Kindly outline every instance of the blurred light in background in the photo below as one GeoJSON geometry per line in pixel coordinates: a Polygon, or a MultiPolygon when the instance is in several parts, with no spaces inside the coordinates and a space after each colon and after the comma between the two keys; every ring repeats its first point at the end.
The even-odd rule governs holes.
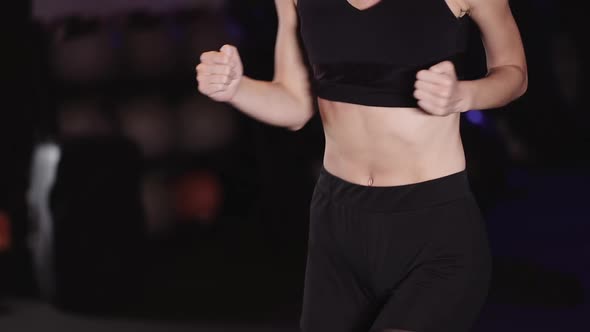
{"type": "Polygon", "coordinates": [[[54,268],[55,227],[50,205],[50,196],[55,186],[58,169],[62,154],[61,148],[55,142],[43,142],[34,148],[31,167],[30,182],[27,194],[27,203],[29,214],[29,230],[27,240],[31,253],[32,265],[37,284],[42,296],[49,299],[54,298],[56,291],[54,268]]]}
{"type": "Polygon", "coordinates": [[[175,139],[169,105],[165,103],[158,97],[138,97],[130,100],[119,109],[119,115],[123,132],[128,137],[139,145],[146,158],[156,158],[168,153],[172,146],[175,139]]]}
{"type": "Polygon", "coordinates": [[[198,7],[210,9],[218,9],[222,7],[226,1],[222,0],[137,0],[130,1],[112,0],[103,0],[99,1],[91,0],[33,0],[33,16],[42,21],[51,21],[57,18],[71,15],[88,16],[105,16],[118,14],[138,10],[147,10],[153,12],[167,12],[198,7]]]}
{"type": "Polygon", "coordinates": [[[175,206],[177,215],[181,221],[196,222],[203,224],[209,224],[215,222],[223,202],[223,193],[221,183],[218,177],[214,172],[206,170],[196,170],[188,172],[177,178],[176,182],[173,184],[175,201],[175,206]]]}
{"type": "Polygon", "coordinates": [[[171,72],[175,63],[175,55],[174,40],[170,38],[168,29],[158,17],[138,13],[131,16],[128,22],[126,43],[127,49],[126,56],[128,57],[126,62],[135,75],[156,77],[171,72]]]}
{"type": "Polygon", "coordinates": [[[121,135],[138,146],[142,153],[141,196],[147,230],[152,234],[172,230],[178,221],[196,220],[203,223],[212,223],[221,209],[222,195],[221,180],[212,172],[204,171],[199,163],[235,142],[239,117],[229,105],[214,102],[198,94],[194,77],[194,68],[202,52],[219,49],[224,43],[231,43],[227,13],[221,10],[225,2],[221,0],[180,0],[172,1],[150,0],[129,2],[106,0],[101,2],[60,0],[56,1],[36,0],[34,4],[34,16],[45,28],[51,43],[51,62],[56,81],[54,95],[57,105],[58,137],[72,142],[90,139],[108,140],[121,135]]]}
{"type": "Polygon", "coordinates": [[[485,119],[484,115],[481,111],[477,110],[471,110],[467,112],[466,113],[466,117],[469,122],[476,125],[482,125],[485,123],[485,119]]]}
{"type": "Polygon", "coordinates": [[[11,247],[12,243],[11,232],[11,222],[9,216],[4,212],[0,210],[0,252],[8,251],[11,247]]]}
{"type": "Polygon", "coordinates": [[[103,136],[113,134],[115,130],[102,109],[97,99],[87,99],[67,100],[58,109],[58,123],[60,135],[66,138],[98,136],[103,136]]]}
{"type": "Polygon", "coordinates": [[[69,19],[63,22],[58,28],[52,39],[53,60],[55,71],[58,77],[65,80],[74,81],[94,81],[104,79],[113,75],[115,67],[115,55],[112,47],[111,36],[102,28],[98,20],[69,19]]]}
{"type": "Polygon", "coordinates": [[[149,234],[161,233],[166,231],[172,227],[173,225],[172,221],[174,216],[174,212],[171,206],[172,201],[169,188],[168,187],[166,176],[160,172],[150,172],[145,174],[142,181],[142,198],[145,215],[145,221],[147,230],[149,234]]]}
{"type": "Polygon", "coordinates": [[[180,138],[180,145],[186,152],[199,153],[221,148],[228,144],[236,136],[236,125],[235,110],[225,104],[214,102],[200,96],[194,96],[186,99],[180,106],[178,110],[178,126],[180,138]]]}

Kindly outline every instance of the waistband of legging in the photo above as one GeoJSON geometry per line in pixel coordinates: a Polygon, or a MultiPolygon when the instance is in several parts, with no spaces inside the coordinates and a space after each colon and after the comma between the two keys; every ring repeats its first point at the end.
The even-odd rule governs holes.
{"type": "Polygon", "coordinates": [[[472,194],[467,174],[465,170],[437,178],[415,183],[391,186],[368,186],[352,183],[328,172],[322,165],[316,185],[316,190],[320,190],[329,195],[332,201],[358,208],[385,212],[414,210],[442,204],[465,197],[472,194]]]}

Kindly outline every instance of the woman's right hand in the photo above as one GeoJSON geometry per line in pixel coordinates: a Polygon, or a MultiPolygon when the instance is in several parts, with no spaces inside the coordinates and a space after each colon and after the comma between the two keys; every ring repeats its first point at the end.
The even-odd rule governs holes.
{"type": "Polygon", "coordinates": [[[232,100],[236,93],[240,82],[243,76],[243,66],[237,49],[233,46],[225,44],[219,51],[211,51],[202,53],[200,57],[200,62],[196,67],[196,79],[198,83],[198,91],[216,101],[223,102],[227,102],[232,100]]]}

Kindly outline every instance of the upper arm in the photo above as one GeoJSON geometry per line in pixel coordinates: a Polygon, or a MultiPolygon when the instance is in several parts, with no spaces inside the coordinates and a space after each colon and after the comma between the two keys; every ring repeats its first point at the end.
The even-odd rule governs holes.
{"type": "Polygon", "coordinates": [[[508,0],[466,0],[469,6],[470,16],[479,27],[486,55],[488,69],[492,69],[500,66],[515,66],[522,70],[526,80],[527,72],[527,67],[525,54],[519,30],[511,11],[508,0]]]}
{"type": "Polygon", "coordinates": [[[298,31],[298,17],[294,0],[275,0],[278,19],[278,28],[275,49],[275,55],[274,76],[273,81],[282,84],[292,94],[304,103],[302,106],[311,108],[311,100],[307,68],[304,62],[301,48],[299,44],[298,31]]]}

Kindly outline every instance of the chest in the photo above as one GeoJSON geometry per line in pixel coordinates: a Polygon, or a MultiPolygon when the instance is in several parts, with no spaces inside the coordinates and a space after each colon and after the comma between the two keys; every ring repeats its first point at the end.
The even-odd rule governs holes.
{"type": "Polygon", "coordinates": [[[332,58],[337,54],[343,60],[354,61],[368,52],[373,60],[383,62],[396,60],[403,62],[429,55],[443,53],[447,50],[455,49],[462,33],[465,18],[457,18],[444,0],[298,0],[297,6],[300,24],[300,30],[305,46],[310,52],[311,57],[320,60],[327,60],[326,57],[332,58]]]}

